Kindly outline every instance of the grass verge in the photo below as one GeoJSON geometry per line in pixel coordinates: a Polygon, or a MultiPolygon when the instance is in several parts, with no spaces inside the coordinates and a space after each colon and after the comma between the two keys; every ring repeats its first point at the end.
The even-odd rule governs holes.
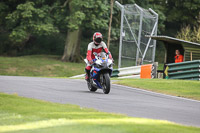
{"type": "Polygon", "coordinates": [[[200,82],[198,81],[179,80],[175,80],[157,79],[123,79],[121,80],[116,81],[118,82],[114,82],[114,83],[128,86],[138,88],[144,89],[156,92],[172,95],[180,97],[191,98],[191,99],[200,100],[200,82]]]}
{"type": "Polygon", "coordinates": [[[180,125],[166,121],[154,120],[149,119],[137,118],[128,117],[123,115],[107,113],[101,112],[91,109],[82,108],[78,106],[72,105],[52,103],[43,101],[26,98],[21,97],[14,95],[9,95],[0,93],[0,132],[31,132],[38,133],[42,132],[55,133],[59,132],[82,133],[94,132],[95,133],[106,133],[110,132],[121,133],[125,132],[126,133],[142,133],[146,132],[151,133],[200,133],[200,128],[193,127],[189,127],[180,125]]]}
{"type": "Polygon", "coordinates": [[[0,56],[0,75],[4,75],[21,76],[31,76],[50,77],[68,77],[84,73],[84,69],[85,65],[84,63],[75,63],[65,62],[61,62],[61,57],[52,55],[31,55],[31,56],[11,57],[4,57],[0,56]]]}

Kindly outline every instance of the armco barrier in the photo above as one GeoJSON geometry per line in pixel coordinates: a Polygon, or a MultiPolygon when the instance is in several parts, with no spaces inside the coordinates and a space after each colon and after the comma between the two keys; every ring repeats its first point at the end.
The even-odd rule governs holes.
{"type": "MultiPolygon", "coordinates": [[[[111,77],[127,78],[156,78],[157,73],[157,69],[158,63],[152,63],[154,64],[150,64],[138,66],[129,67],[117,69],[114,69],[112,74],[111,77]]],[[[84,77],[85,74],[80,74],[82,75],[77,75],[70,78],[77,78],[84,77]]]]}
{"type": "Polygon", "coordinates": [[[135,66],[133,67],[129,67],[117,69],[113,70],[112,77],[119,77],[129,75],[134,75],[132,74],[136,75],[140,75],[141,70],[141,66],[135,66]]]}
{"type": "Polygon", "coordinates": [[[190,61],[178,63],[167,64],[168,68],[168,78],[171,79],[180,79],[195,80],[200,80],[200,60],[195,60],[197,61],[190,61]]]}
{"type": "Polygon", "coordinates": [[[137,66],[122,68],[113,70],[112,77],[127,78],[150,78],[148,79],[152,78],[156,78],[157,66],[158,66],[157,63],[152,63],[154,64],[149,64],[145,65],[137,66]]]}

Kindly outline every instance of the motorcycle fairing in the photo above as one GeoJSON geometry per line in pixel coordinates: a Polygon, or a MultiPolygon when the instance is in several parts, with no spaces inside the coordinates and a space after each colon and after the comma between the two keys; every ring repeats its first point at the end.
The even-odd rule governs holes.
{"type": "Polygon", "coordinates": [[[94,81],[97,85],[99,88],[103,88],[102,87],[100,84],[97,79],[99,75],[100,69],[99,69],[95,67],[92,69],[92,71],[91,75],[92,73],[92,77],[94,81]]]}

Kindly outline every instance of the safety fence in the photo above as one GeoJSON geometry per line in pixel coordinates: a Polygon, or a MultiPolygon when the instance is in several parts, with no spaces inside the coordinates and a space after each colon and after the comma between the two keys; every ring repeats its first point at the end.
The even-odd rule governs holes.
{"type": "Polygon", "coordinates": [[[170,79],[180,79],[195,80],[199,80],[200,82],[200,60],[195,60],[197,61],[190,61],[178,63],[167,64],[168,67],[165,73],[167,78],[170,79]]]}
{"type": "Polygon", "coordinates": [[[154,64],[149,64],[145,65],[137,66],[122,68],[117,69],[113,70],[112,76],[111,77],[127,78],[139,78],[143,79],[146,78],[150,79],[152,78],[156,78],[157,73],[157,69],[158,63],[152,63],[154,64]]]}
{"type": "Polygon", "coordinates": [[[158,21],[158,14],[150,8],[149,9],[145,9],[141,7],[136,4],[129,4],[123,5],[121,4],[117,1],[115,1],[116,6],[121,10],[121,21],[120,36],[119,49],[119,53],[118,68],[128,67],[141,65],[142,64],[148,64],[153,63],[155,59],[156,41],[146,37],[146,35],[157,35],[158,21]]]}

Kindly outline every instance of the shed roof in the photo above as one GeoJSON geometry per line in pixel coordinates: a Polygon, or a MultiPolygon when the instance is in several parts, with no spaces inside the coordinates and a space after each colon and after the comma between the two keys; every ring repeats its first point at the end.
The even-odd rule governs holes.
{"type": "Polygon", "coordinates": [[[200,47],[200,44],[198,43],[187,41],[180,39],[175,38],[167,36],[148,36],[146,37],[151,37],[151,38],[156,40],[168,42],[172,43],[181,44],[186,44],[192,46],[190,45],[195,45],[200,47]]]}
{"type": "Polygon", "coordinates": [[[187,41],[171,37],[167,36],[148,36],[146,37],[151,37],[153,39],[165,42],[172,44],[178,44],[182,45],[183,49],[184,47],[185,52],[185,56],[186,56],[190,55],[188,54],[192,52],[193,56],[194,61],[195,60],[199,59],[197,60],[200,60],[200,44],[198,43],[187,41]]]}

